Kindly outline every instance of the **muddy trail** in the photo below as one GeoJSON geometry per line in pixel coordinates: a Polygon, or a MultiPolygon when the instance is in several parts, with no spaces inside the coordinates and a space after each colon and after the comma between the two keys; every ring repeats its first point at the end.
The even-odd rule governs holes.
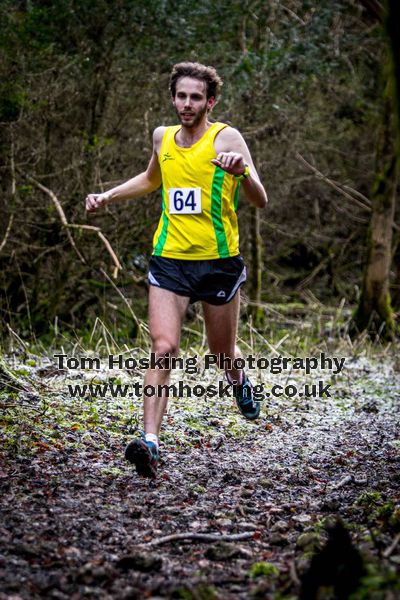
{"type": "MultiPolygon", "coordinates": [[[[66,383],[92,381],[100,375],[87,372],[66,373],[25,361],[22,376],[33,385],[1,396],[2,417],[0,563],[1,599],[56,598],[60,599],[99,598],[269,599],[363,598],[394,599],[400,597],[400,448],[399,427],[400,375],[395,355],[347,358],[344,370],[332,381],[331,398],[271,398],[262,405],[262,416],[255,424],[242,420],[231,398],[171,400],[163,432],[158,480],[140,479],[123,458],[123,448],[140,427],[140,400],[88,397],[70,398],[66,383]]],[[[304,383],[304,373],[291,374],[291,382],[304,383]]],[[[287,374],[274,375],[274,380],[287,382],[287,374]]]]}

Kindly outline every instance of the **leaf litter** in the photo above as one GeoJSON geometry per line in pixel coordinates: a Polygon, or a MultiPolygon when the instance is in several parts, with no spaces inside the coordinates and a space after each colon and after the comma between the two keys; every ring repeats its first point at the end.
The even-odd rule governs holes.
{"type": "MultiPolygon", "coordinates": [[[[171,398],[162,433],[159,478],[155,481],[140,479],[123,459],[123,447],[141,428],[141,399],[86,396],[74,399],[67,394],[67,384],[112,380],[139,381],[140,373],[57,370],[51,361],[44,365],[41,357],[13,359],[13,367],[32,387],[1,392],[2,446],[0,472],[2,523],[0,530],[0,599],[13,598],[186,598],[193,599],[298,598],[312,575],[312,557],[323,556],[332,523],[343,523],[353,545],[361,555],[365,569],[354,600],[372,597],[389,599],[397,597],[400,560],[400,448],[399,425],[400,376],[393,355],[377,355],[347,358],[344,370],[332,379],[331,398],[270,398],[262,405],[262,416],[255,424],[241,418],[231,398],[171,398]]],[[[270,389],[273,383],[300,385],[328,374],[315,372],[308,376],[295,371],[271,376],[258,372],[251,377],[270,389]]],[[[334,576],[313,586],[324,586],[326,598],[336,597],[334,576]]],[[[197,377],[176,372],[172,376],[194,386],[197,377]]],[[[204,375],[214,384],[222,377],[218,371],[211,371],[204,375]]]]}

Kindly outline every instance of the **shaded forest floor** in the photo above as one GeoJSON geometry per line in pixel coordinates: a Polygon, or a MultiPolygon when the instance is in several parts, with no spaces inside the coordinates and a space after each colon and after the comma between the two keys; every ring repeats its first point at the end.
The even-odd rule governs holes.
{"type": "MultiPolygon", "coordinates": [[[[12,370],[25,382],[21,390],[1,392],[2,444],[0,474],[2,521],[0,527],[0,599],[37,598],[183,598],[191,600],[264,598],[279,599],[298,598],[305,573],[310,573],[311,588],[320,586],[319,599],[335,598],[334,587],[357,548],[365,564],[361,584],[352,598],[399,598],[400,538],[400,445],[399,428],[400,370],[395,347],[366,352],[340,347],[330,355],[347,357],[342,372],[334,376],[318,370],[307,376],[302,371],[272,375],[258,372],[252,375],[257,380],[299,384],[321,378],[332,383],[331,398],[271,398],[262,405],[262,416],[255,424],[242,420],[231,398],[172,399],[163,430],[159,478],[155,481],[140,479],[123,458],[124,446],[140,428],[140,399],[71,397],[66,384],[110,380],[111,374],[80,370],[66,372],[51,366],[52,361],[25,353],[11,358],[12,370]],[[326,546],[331,526],[339,517],[350,534],[353,549],[331,546],[329,558],[320,549],[326,546]],[[164,535],[190,534],[186,540],[163,540],[164,535]],[[223,537],[207,540],[195,539],[198,533],[223,537]],[[314,555],[322,559],[317,569],[310,567],[314,555]]],[[[121,382],[140,378],[141,373],[117,373],[121,382]]],[[[206,376],[216,383],[222,376],[213,370],[206,376]]],[[[195,375],[175,374],[192,384],[195,375]]],[[[349,597],[347,593],[336,590],[336,597],[349,597]]]]}

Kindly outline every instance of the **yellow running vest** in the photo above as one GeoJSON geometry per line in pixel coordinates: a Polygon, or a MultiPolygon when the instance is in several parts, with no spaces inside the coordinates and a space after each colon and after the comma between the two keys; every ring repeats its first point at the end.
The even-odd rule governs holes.
{"type": "Polygon", "coordinates": [[[166,127],[158,157],[162,175],[162,214],[153,241],[153,255],[171,258],[193,260],[224,258],[239,255],[239,238],[236,211],[238,202],[240,182],[220,168],[211,163],[211,159],[215,158],[214,141],[216,134],[228,125],[221,123],[214,123],[196,143],[189,148],[179,147],[175,141],[175,136],[181,126],[166,127]]]}

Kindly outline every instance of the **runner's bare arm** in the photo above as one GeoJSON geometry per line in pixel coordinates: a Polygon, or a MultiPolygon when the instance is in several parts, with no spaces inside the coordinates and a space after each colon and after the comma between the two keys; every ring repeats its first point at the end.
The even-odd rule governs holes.
{"type": "Polygon", "coordinates": [[[120,185],[115,187],[108,191],[100,194],[89,194],[86,198],[86,211],[93,212],[108,203],[118,201],[137,198],[156,190],[161,184],[161,173],[158,161],[158,155],[165,127],[158,127],[153,134],[153,153],[148,166],[146,170],[133,178],[120,185]]]}
{"type": "Polygon", "coordinates": [[[264,208],[268,201],[266,192],[261,182],[252,160],[250,152],[245,141],[239,131],[231,127],[227,127],[219,132],[215,139],[214,146],[217,156],[212,162],[227,172],[233,175],[241,175],[244,171],[247,164],[249,168],[249,175],[240,181],[245,193],[246,197],[251,203],[260,208],[264,208]]]}

